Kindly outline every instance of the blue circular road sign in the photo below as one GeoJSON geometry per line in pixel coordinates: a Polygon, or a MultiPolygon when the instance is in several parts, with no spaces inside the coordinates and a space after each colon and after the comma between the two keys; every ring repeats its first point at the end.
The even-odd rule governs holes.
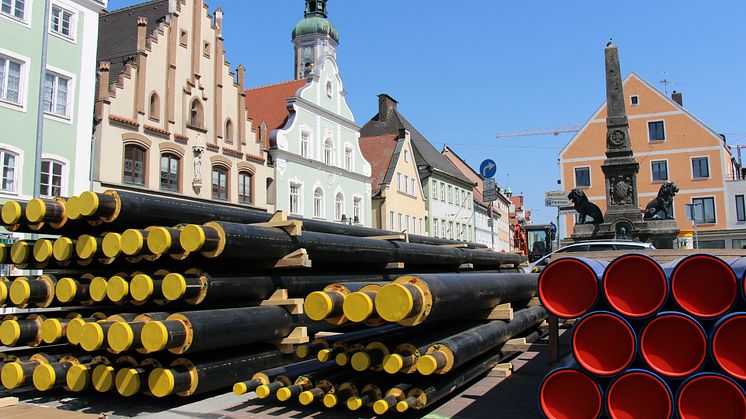
{"type": "Polygon", "coordinates": [[[495,176],[497,172],[497,165],[492,159],[487,159],[482,162],[480,166],[480,175],[486,179],[491,178],[495,176]]]}

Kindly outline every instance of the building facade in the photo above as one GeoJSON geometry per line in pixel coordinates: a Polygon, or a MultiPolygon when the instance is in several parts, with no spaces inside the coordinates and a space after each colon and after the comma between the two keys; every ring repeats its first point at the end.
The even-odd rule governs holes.
{"type": "Polygon", "coordinates": [[[37,129],[40,89],[43,89],[43,139],[39,185],[41,197],[65,196],[82,192],[90,187],[90,169],[92,131],[91,120],[95,91],[96,59],[95,55],[98,29],[98,15],[108,1],[80,0],[51,0],[49,23],[45,19],[45,2],[38,0],[4,0],[0,8],[0,120],[5,121],[0,138],[0,162],[2,166],[0,186],[0,198],[28,200],[33,196],[37,129]],[[46,31],[48,35],[47,67],[42,75],[41,66],[43,36],[46,31]]]}
{"type": "Polygon", "coordinates": [[[403,130],[400,134],[391,134],[374,137],[360,137],[360,143],[363,154],[372,167],[372,227],[421,235],[425,235],[425,222],[427,215],[424,195],[412,148],[410,131],[403,130]]]}
{"type": "Polygon", "coordinates": [[[244,90],[244,67],[240,66],[232,73],[223,46],[223,11],[218,8],[211,14],[202,0],[165,0],[149,2],[102,14],[98,54],[100,75],[95,115],[96,127],[94,176],[97,189],[120,188],[197,199],[212,200],[269,210],[275,209],[273,203],[267,199],[267,185],[273,183],[274,171],[266,165],[266,152],[248,117],[244,90]]]}
{"type": "Polygon", "coordinates": [[[345,99],[346,94],[336,59],[336,49],[339,39],[336,29],[326,19],[326,0],[307,0],[304,18],[293,29],[294,54],[296,61],[296,80],[248,90],[245,94],[251,118],[258,128],[260,141],[265,144],[276,172],[275,182],[266,186],[277,208],[294,215],[323,220],[371,226],[371,167],[361,152],[359,143],[360,129],[345,99]]]}
{"type": "MultiPolygon", "coordinates": [[[[679,192],[675,198],[673,212],[684,239],[692,236],[693,224],[686,216],[686,204],[694,204],[701,209],[701,218],[698,227],[702,246],[708,246],[707,241],[715,240],[728,229],[739,225],[735,216],[736,192],[729,196],[729,182],[739,179],[738,166],[724,138],[703,123],[684,108],[681,94],[676,92],[669,98],[633,72],[624,80],[623,85],[629,122],[630,137],[635,159],[640,167],[637,177],[640,213],[655,196],[663,183],[673,181],[679,186],[679,192]],[[734,210],[729,214],[731,204],[734,210]]],[[[606,136],[606,104],[604,103],[559,155],[563,189],[580,188],[602,211],[606,210],[606,189],[602,167],[605,158],[606,136]]],[[[575,220],[573,215],[566,215],[564,237],[573,231],[575,220]]],[[[718,246],[724,243],[718,242],[711,245],[718,246]]],[[[746,214],[743,218],[746,225],[746,214]]]]}

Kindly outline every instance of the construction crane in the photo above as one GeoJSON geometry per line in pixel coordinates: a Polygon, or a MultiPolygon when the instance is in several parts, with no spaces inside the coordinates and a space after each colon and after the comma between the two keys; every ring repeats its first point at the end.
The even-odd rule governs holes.
{"type": "Polygon", "coordinates": [[[570,125],[547,129],[546,128],[540,129],[531,130],[507,133],[498,133],[495,137],[499,139],[503,138],[522,137],[530,136],[547,135],[551,134],[556,136],[562,133],[568,133],[577,132],[583,127],[579,125],[570,125]]]}

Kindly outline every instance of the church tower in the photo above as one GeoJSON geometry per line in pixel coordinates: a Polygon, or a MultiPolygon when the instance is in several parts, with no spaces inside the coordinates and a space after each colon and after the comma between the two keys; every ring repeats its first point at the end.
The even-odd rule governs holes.
{"type": "Polygon", "coordinates": [[[339,36],[337,30],[327,19],[327,0],[306,0],[304,19],[298,22],[292,32],[292,38],[294,46],[295,66],[295,79],[301,79],[309,77],[316,67],[325,57],[330,56],[336,58],[336,49],[339,43],[339,36]]]}

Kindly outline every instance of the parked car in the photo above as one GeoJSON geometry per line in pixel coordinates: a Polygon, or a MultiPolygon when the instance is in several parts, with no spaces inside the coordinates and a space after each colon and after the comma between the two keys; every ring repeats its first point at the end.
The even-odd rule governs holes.
{"type": "Polygon", "coordinates": [[[525,268],[526,272],[531,272],[535,273],[539,272],[548,265],[553,255],[559,253],[587,252],[600,251],[629,250],[654,250],[655,248],[652,244],[632,241],[590,241],[576,243],[563,247],[547,255],[533,263],[529,264],[528,268],[525,268]]]}

